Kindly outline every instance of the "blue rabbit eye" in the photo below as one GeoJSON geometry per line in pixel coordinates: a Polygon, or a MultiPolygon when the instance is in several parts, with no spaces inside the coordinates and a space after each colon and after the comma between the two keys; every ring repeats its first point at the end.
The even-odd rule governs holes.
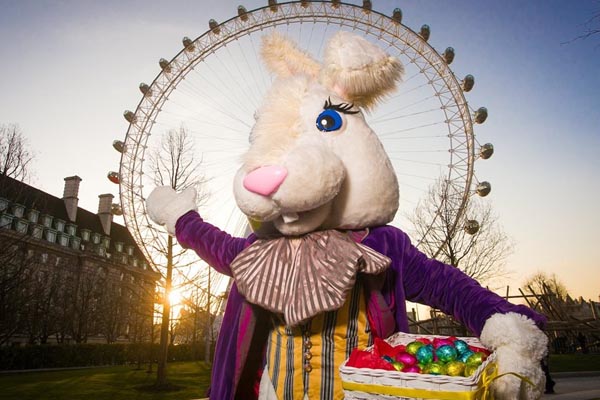
{"type": "Polygon", "coordinates": [[[320,131],[329,132],[337,130],[341,128],[343,122],[342,118],[338,112],[332,109],[326,109],[319,115],[316,121],[316,126],[320,131]]]}

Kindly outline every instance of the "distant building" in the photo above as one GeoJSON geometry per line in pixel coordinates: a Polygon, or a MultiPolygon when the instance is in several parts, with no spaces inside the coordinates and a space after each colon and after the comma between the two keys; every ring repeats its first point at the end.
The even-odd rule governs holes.
{"type": "Polygon", "coordinates": [[[113,195],[109,194],[99,195],[99,206],[96,214],[78,207],[78,195],[81,178],[73,176],[65,178],[64,197],[58,198],[26,184],[7,177],[0,177],[0,345],[13,345],[24,343],[114,342],[118,341],[139,342],[149,340],[153,322],[155,287],[160,275],[152,269],[126,228],[113,222],[113,195]]]}

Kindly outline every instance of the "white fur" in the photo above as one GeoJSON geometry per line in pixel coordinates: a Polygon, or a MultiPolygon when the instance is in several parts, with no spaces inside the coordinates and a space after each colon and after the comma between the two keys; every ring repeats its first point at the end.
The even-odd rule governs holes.
{"type": "Polygon", "coordinates": [[[281,77],[288,77],[301,74],[308,75],[313,77],[317,76],[320,70],[320,65],[309,55],[305,52],[299,49],[293,42],[276,32],[263,38],[263,42],[261,55],[268,68],[277,75],[281,77]]]}
{"type": "Polygon", "coordinates": [[[151,193],[146,200],[146,209],[151,220],[160,225],[164,225],[170,235],[175,235],[175,226],[178,219],[189,211],[197,210],[196,200],[197,194],[195,189],[189,188],[180,193],[178,193],[169,186],[161,186],[155,188],[151,193]]]}
{"type": "Polygon", "coordinates": [[[486,321],[480,337],[482,344],[496,352],[499,374],[513,372],[529,378],[537,387],[532,386],[511,375],[500,378],[494,382],[493,387],[496,399],[536,399],[540,397],[545,380],[545,377],[541,369],[541,360],[547,353],[548,338],[535,324],[532,320],[523,315],[515,313],[506,314],[494,314],[486,321]]]}
{"type": "Polygon", "coordinates": [[[386,54],[382,49],[363,38],[348,32],[340,31],[333,36],[325,52],[324,65],[321,74],[321,81],[324,86],[336,91],[359,107],[371,108],[383,97],[396,89],[396,82],[399,81],[404,72],[403,66],[397,59],[386,54]]]}
{"type": "MultiPolygon", "coordinates": [[[[314,69],[301,67],[292,74],[293,65],[301,54],[295,45],[278,35],[265,41],[264,53],[268,67],[279,75],[257,113],[257,121],[251,132],[251,147],[243,159],[244,163],[236,175],[234,183],[234,194],[238,205],[245,214],[257,221],[270,221],[283,235],[299,235],[321,228],[335,228],[352,229],[384,224],[392,220],[398,208],[398,183],[392,166],[377,136],[366,123],[362,112],[354,114],[339,112],[343,122],[342,129],[324,133],[315,127],[317,118],[323,111],[326,100],[336,104],[353,102],[354,98],[344,97],[346,92],[354,96],[365,96],[371,99],[363,103],[367,105],[394,88],[402,69],[398,61],[392,61],[381,49],[353,34],[337,33],[330,42],[327,51],[330,66],[334,63],[341,70],[320,76],[321,82],[314,74],[314,69]],[[250,192],[243,187],[244,176],[255,169],[266,165],[278,165],[286,168],[288,175],[275,193],[267,197],[250,192]],[[298,214],[298,219],[293,221],[282,216],[298,214]],[[323,83],[323,76],[330,83],[334,82],[334,87],[323,83]],[[355,56],[350,58],[343,53],[347,50],[355,56]],[[348,81],[347,73],[354,77],[348,81]]],[[[360,110],[356,105],[352,111],[360,110]]]]}

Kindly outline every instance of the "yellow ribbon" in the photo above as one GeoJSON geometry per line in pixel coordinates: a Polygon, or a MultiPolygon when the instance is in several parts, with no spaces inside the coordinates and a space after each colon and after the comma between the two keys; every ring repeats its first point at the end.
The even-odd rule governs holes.
{"type": "Polygon", "coordinates": [[[491,385],[495,380],[508,375],[512,375],[535,387],[534,383],[526,377],[512,372],[505,373],[498,375],[497,367],[495,363],[490,363],[485,369],[478,384],[478,389],[474,391],[437,391],[404,387],[387,386],[383,385],[359,383],[344,381],[342,383],[343,389],[347,390],[401,397],[429,399],[448,400],[494,400],[493,394],[490,389],[491,385]]]}

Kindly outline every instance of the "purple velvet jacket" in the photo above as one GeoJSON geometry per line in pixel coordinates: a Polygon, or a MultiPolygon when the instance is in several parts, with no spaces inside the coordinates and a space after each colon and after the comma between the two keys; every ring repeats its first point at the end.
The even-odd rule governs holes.
{"type": "MultiPolygon", "coordinates": [[[[516,312],[531,318],[541,328],[546,319],[526,306],[511,304],[501,297],[480,286],[477,282],[456,268],[428,258],[412,245],[407,235],[399,229],[391,226],[373,227],[362,243],[390,258],[392,262],[380,291],[390,310],[368,310],[372,313],[392,312],[395,320],[394,331],[409,332],[405,301],[421,303],[441,310],[459,320],[478,336],[485,322],[494,313],[516,312]]],[[[213,364],[210,399],[227,400],[238,398],[248,399],[253,397],[256,382],[262,369],[264,347],[268,332],[268,312],[247,302],[239,293],[234,282],[230,291],[215,352],[213,364]]],[[[257,238],[253,235],[247,238],[236,238],[207,223],[196,212],[192,211],[179,218],[176,224],[176,238],[183,247],[195,250],[199,256],[220,273],[231,276],[230,264],[239,253],[257,238]]]]}

